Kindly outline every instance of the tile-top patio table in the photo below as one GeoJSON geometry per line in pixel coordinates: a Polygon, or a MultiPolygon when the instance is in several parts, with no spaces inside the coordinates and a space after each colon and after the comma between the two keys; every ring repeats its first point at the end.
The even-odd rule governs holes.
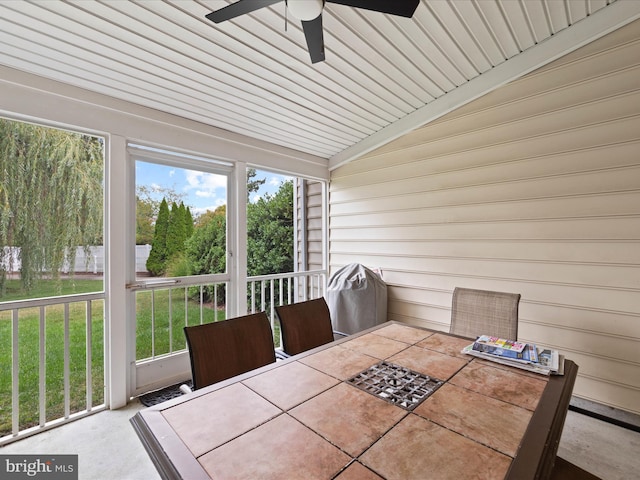
{"type": "Polygon", "coordinates": [[[427,478],[478,479],[523,479],[548,477],[553,465],[578,366],[566,359],[564,375],[548,377],[478,359],[459,353],[470,340],[389,321],[375,328],[146,409],[132,418],[132,423],[163,479],[204,479],[423,479],[427,478]]]}

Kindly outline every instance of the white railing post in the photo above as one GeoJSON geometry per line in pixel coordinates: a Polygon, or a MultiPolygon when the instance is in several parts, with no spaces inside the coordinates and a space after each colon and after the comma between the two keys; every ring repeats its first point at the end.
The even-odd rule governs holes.
{"type": "Polygon", "coordinates": [[[19,311],[17,308],[12,311],[12,431],[13,435],[18,435],[19,429],[19,330],[19,311]]]}
{"type": "Polygon", "coordinates": [[[39,403],[39,424],[41,427],[45,425],[46,421],[46,350],[45,307],[41,306],[39,309],[39,403]]]}
{"type": "Polygon", "coordinates": [[[64,305],[64,364],[64,372],[64,418],[68,420],[70,413],[70,336],[69,313],[69,303],[65,302],[64,305]]]}
{"type": "MultiPolygon", "coordinates": [[[[10,431],[0,432],[0,445],[28,436],[105,408],[104,404],[94,407],[93,372],[92,365],[94,360],[92,339],[95,332],[92,325],[93,315],[92,300],[104,301],[105,295],[101,292],[45,298],[21,300],[0,303],[0,312],[11,312],[10,354],[12,364],[8,372],[10,379],[7,386],[11,388],[11,410],[5,409],[2,413],[7,416],[5,423],[11,425],[10,431]],[[61,346],[49,342],[49,348],[62,349],[62,401],[56,405],[51,410],[62,409],[59,418],[49,418],[52,414],[47,409],[47,376],[57,373],[47,362],[47,336],[48,332],[54,337],[58,332],[62,337],[61,346]],[[32,353],[37,366],[33,367],[37,373],[37,380],[28,380],[21,385],[20,376],[29,365],[20,362],[20,355],[26,348],[35,349],[32,353]],[[86,405],[74,412],[77,399],[82,406],[82,400],[75,395],[78,383],[72,383],[71,372],[82,368],[83,363],[86,371],[83,381],[86,391],[86,405]],[[71,357],[72,349],[78,346],[85,348],[85,360],[76,361],[71,357]],[[72,332],[85,330],[86,340],[78,345],[72,343],[72,332]],[[36,348],[36,338],[21,338],[20,328],[24,329],[22,336],[31,331],[38,336],[36,348]],[[60,314],[63,322],[51,321],[47,320],[60,314]],[[25,428],[21,426],[21,422],[36,425],[25,428]],[[30,322],[33,326],[33,331],[29,326],[30,322]],[[55,328],[60,328],[55,332],[51,331],[55,328]]],[[[108,394],[105,388],[102,395],[108,394]]]]}
{"type": "Polygon", "coordinates": [[[85,308],[85,316],[86,326],[85,330],[86,334],[86,341],[85,345],[86,353],[86,410],[89,411],[92,409],[93,397],[93,372],[92,365],[93,361],[92,350],[92,338],[93,334],[92,321],[92,304],[91,300],[87,300],[85,308]]]}

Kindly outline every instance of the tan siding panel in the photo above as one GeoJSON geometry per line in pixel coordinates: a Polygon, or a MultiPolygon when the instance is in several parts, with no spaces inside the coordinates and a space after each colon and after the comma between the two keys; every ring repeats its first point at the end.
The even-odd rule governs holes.
{"type": "Polygon", "coordinates": [[[609,264],[636,265],[640,264],[640,250],[636,241],[599,242],[574,241],[558,242],[544,240],[540,241],[512,241],[508,240],[481,242],[463,239],[455,241],[414,241],[408,242],[401,239],[390,241],[372,241],[364,243],[358,240],[352,241],[332,241],[332,253],[337,254],[362,254],[380,256],[393,256],[409,254],[442,257],[492,259],[561,262],[572,262],[596,264],[605,263],[609,264]]]}
{"type": "MultiPolygon", "coordinates": [[[[491,260],[446,259],[422,257],[398,257],[390,258],[359,256],[360,264],[380,266],[383,270],[393,268],[407,271],[409,270],[431,272],[433,274],[445,274],[466,276],[473,275],[490,270],[493,276],[518,281],[526,281],[534,277],[538,283],[561,284],[580,286],[628,289],[640,293],[640,267],[598,266],[589,265],[519,262],[512,261],[508,262],[491,260]]],[[[349,263],[349,256],[337,255],[332,259],[338,263],[349,263]]],[[[640,302],[638,302],[638,311],[640,314],[640,302]]]]}
{"type": "Polygon", "coordinates": [[[523,336],[531,338],[538,326],[555,325],[561,328],[580,330],[597,334],[603,334],[629,338],[637,338],[637,333],[640,326],[640,315],[618,311],[606,310],[602,308],[596,309],[588,309],[582,305],[578,308],[570,306],[563,306],[556,303],[539,303],[533,300],[521,301],[520,309],[521,329],[523,336]]]}
{"type": "MultiPolygon", "coordinates": [[[[475,199],[488,197],[488,201],[495,201],[597,193],[640,189],[640,163],[636,154],[640,146],[640,142],[629,145],[625,157],[616,152],[603,149],[590,160],[582,151],[569,158],[550,157],[523,162],[487,165],[476,168],[469,168],[437,172],[421,175],[414,171],[413,175],[404,179],[390,179],[373,185],[353,187],[348,190],[331,191],[332,213],[351,212],[359,207],[365,209],[368,203],[358,204],[358,200],[365,199],[369,202],[377,200],[382,208],[390,197],[398,197],[400,207],[413,208],[432,206],[440,204],[448,205],[469,203],[475,199]],[[603,157],[611,158],[610,162],[603,164],[603,157]]],[[[395,204],[386,204],[388,209],[395,204]]],[[[640,130],[640,117],[637,125],[640,130]]]]}
{"type": "MultiPolygon", "coordinates": [[[[421,160],[429,159],[429,164],[439,158],[445,159],[455,156],[465,160],[471,165],[486,163],[498,163],[512,159],[519,159],[577,151],[634,141],[640,139],[639,119],[638,115],[602,123],[594,123],[578,128],[549,133],[541,138],[537,136],[518,138],[509,135],[502,144],[483,142],[479,145],[466,141],[462,135],[440,141],[442,137],[436,136],[432,139],[426,139],[413,147],[382,155],[373,155],[370,160],[371,164],[365,173],[374,172],[379,169],[389,169],[421,160]]],[[[441,160],[438,164],[446,170],[453,170],[455,166],[441,160]]],[[[338,168],[335,186],[340,186],[341,181],[354,177],[341,177],[338,168]]],[[[363,159],[353,163],[364,164],[367,160],[363,159]]],[[[428,132],[428,126],[417,131],[428,132]]],[[[429,170],[435,174],[437,170],[429,170]]],[[[364,180],[361,176],[358,181],[364,180]]],[[[332,181],[332,191],[334,186],[332,181]]]]}
{"type": "Polygon", "coordinates": [[[593,378],[580,372],[580,381],[576,383],[574,390],[574,394],[588,400],[600,403],[616,408],[625,410],[629,410],[629,405],[640,405],[640,389],[631,389],[628,385],[609,382],[605,379],[599,378],[593,378]]]}
{"type": "Polygon", "coordinates": [[[352,215],[336,215],[332,217],[331,224],[333,228],[349,227],[363,227],[382,224],[389,225],[407,225],[419,223],[423,216],[428,219],[429,223],[505,221],[516,219],[521,220],[543,220],[547,219],[600,217],[610,215],[640,216],[640,191],[628,193],[550,198],[509,202],[504,200],[500,202],[477,203],[470,205],[440,206],[430,208],[426,211],[418,208],[408,210],[392,211],[352,215]],[[621,210],[620,205],[625,206],[621,210]]]}
{"type": "Polygon", "coordinates": [[[571,239],[578,240],[599,240],[603,239],[620,240],[637,240],[640,229],[640,218],[635,217],[598,218],[597,221],[586,219],[557,220],[526,222],[509,221],[501,222],[486,222],[482,224],[461,223],[441,224],[430,225],[426,224],[359,228],[332,228],[331,238],[338,240],[392,240],[397,237],[407,240],[442,239],[467,239],[471,238],[479,240],[500,239],[521,239],[525,240],[538,239],[566,240],[571,239]]]}
{"type": "Polygon", "coordinates": [[[382,268],[389,290],[388,318],[445,331],[449,329],[451,294],[456,286],[521,293],[519,338],[555,347],[581,366],[574,394],[640,414],[640,208],[640,31],[640,22],[635,22],[580,50],[471,103],[446,116],[332,172],[330,188],[330,263],[332,271],[351,261],[382,268]]]}

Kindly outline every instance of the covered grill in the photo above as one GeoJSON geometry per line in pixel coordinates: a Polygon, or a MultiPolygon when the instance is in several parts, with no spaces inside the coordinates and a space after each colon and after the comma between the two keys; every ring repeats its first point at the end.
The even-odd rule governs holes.
{"type": "Polygon", "coordinates": [[[353,263],[345,266],[338,270],[330,279],[326,295],[326,299],[330,312],[334,330],[348,334],[353,334],[387,321],[387,286],[380,276],[373,271],[360,264],[353,263]]]}

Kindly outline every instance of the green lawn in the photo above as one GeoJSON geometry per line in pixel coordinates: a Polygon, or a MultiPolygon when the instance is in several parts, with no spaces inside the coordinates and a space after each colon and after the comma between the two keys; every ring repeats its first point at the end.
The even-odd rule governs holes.
{"type": "Polygon", "coordinates": [[[48,280],[43,280],[39,282],[35,290],[28,294],[23,291],[22,286],[19,280],[7,280],[4,293],[0,299],[1,302],[6,302],[31,298],[41,298],[65,295],[87,293],[99,291],[103,289],[103,280],[87,279],[81,278],[62,279],[58,281],[48,280]]]}
{"type": "MultiPolygon", "coordinates": [[[[19,347],[19,404],[20,414],[19,421],[21,430],[39,423],[39,387],[40,369],[39,362],[40,342],[40,308],[20,310],[18,331],[19,347]]],[[[64,311],[62,306],[46,308],[44,327],[45,336],[44,353],[46,359],[45,392],[46,420],[52,420],[64,416],[64,311]]],[[[69,304],[69,335],[70,409],[71,413],[86,409],[87,377],[87,326],[85,308],[86,303],[69,304]]],[[[12,358],[12,327],[11,312],[1,312],[0,317],[0,362],[5,368],[0,369],[0,436],[9,433],[11,428],[12,395],[11,372],[12,358]]],[[[93,392],[92,405],[98,405],[104,403],[103,344],[103,301],[95,301],[91,303],[92,313],[91,336],[89,340],[91,347],[91,384],[93,392]]]]}
{"type": "MultiPolygon", "coordinates": [[[[152,322],[151,291],[137,292],[137,359],[152,357],[152,330],[154,335],[156,356],[185,348],[183,328],[187,323],[191,325],[200,323],[199,303],[184,298],[184,290],[174,289],[169,299],[169,290],[155,292],[153,301],[156,315],[152,322]],[[171,311],[171,328],[169,328],[169,311],[171,311]]],[[[40,308],[20,309],[19,324],[19,384],[20,430],[39,424],[39,366],[40,308]]],[[[46,308],[45,335],[46,377],[46,421],[64,416],[64,314],[62,305],[46,308]]],[[[87,333],[85,302],[70,304],[69,312],[70,366],[70,413],[86,410],[87,361],[86,357],[87,333]]],[[[11,312],[0,312],[0,415],[0,437],[11,432],[12,389],[11,378],[12,325],[11,312]]],[[[104,331],[103,301],[92,301],[91,347],[92,357],[90,367],[92,376],[93,406],[104,403],[103,335],[104,331]]],[[[31,298],[101,291],[102,280],[64,280],[56,285],[41,283],[31,298]]],[[[24,295],[15,281],[9,281],[3,301],[23,299],[24,295]]],[[[224,319],[225,312],[206,308],[204,322],[224,319]]]]}
{"type": "MultiPolygon", "coordinates": [[[[201,324],[199,302],[184,299],[184,289],[174,289],[170,297],[168,290],[155,291],[153,302],[156,316],[152,318],[152,291],[139,291],[136,295],[136,358],[139,360],[168,353],[186,348],[185,337],[182,329],[187,325],[201,324]],[[152,353],[152,345],[155,345],[155,349],[152,353]],[[152,332],[154,338],[152,343],[152,332]]],[[[204,307],[202,323],[222,320],[226,317],[224,309],[215,311],[211,308],[204,307]]]]}

